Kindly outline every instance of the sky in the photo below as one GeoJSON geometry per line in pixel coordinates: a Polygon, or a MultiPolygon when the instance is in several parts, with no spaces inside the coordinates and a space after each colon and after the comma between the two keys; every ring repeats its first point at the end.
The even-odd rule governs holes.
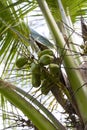
{"type": "Polygon", "coordinates": [[[2,62],[0,65],[0,77],[2,73],[3,72],[4,64],[2,62]]]}

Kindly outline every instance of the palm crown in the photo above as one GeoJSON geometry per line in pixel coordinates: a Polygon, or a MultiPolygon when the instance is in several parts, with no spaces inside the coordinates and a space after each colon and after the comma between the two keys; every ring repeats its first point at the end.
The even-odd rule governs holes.
{"type": "MultiPolygon", "coordinates": [[[[45,95],[44,97],[50,98],[50,96],[54,96],[56,100],[63,108],[67,114],[69,119],[69,124],[76,128],[77,130],[82,129],[86,129],[86,123],[87,119],[86,110],[87,99],[85,91],[86,91],[86,84],[78,68],[80,63],[84,59],[79,50],[83,49],[83,54],[84,52],[86,56],[85,45],[81,46],[74,42],[73,33],[76,34],[75,29],[74,31],[73,25],[81,16],[86,17],[86,6],[87,2],[82,0],[72,0],[74,1],[68,0],[69,1],[64,0],[60,1],[46,0],[18,1],[14,2],[10,0],[11,1],[0,1],[0,5],[1,9],[0,14],[0,54],[1,58],[0,61],[4,63],[4,67],[2,75],[0,82],[1,86],[0,89],[0,93],[8,99],[12,103],[18,108],[28,117],[28,121],[31,120],[29,124],[25,121],[28,126],[32,126],[35,130],[37,126],[37,128],[41,130],[43,129],[47,130],[66,129],[40,102],[32,96],[28,94],[21,89],[14,86],[19,84],[19,82],[23,85],[30,86],[30,94],[39,92],[39,96],[45,95]],[[36,31],[32,29],[28,23],[28,18],[26,18],[30,12],[36,9],[38,6],[42,12],[41,14],[35,12],[35,13],[32,17],[36,18],[40,15],[44,15],[44,17],[48,24],[51,31],[52,42],[48,39],[41,35],[36,31]],[[39,107],[44,113],[49,118],[47,118],[41,113],[37,111],[36,107],[34,107],[30,101],[33,101],[33,104],[39,107]],[[14,85],[10,84],[2,79],[10,80],[10,82],[14,81],[14,85]],[[24,99],[23,97],[24,96],[28,99],[24,99]],[[45,121],[45,125],[44,126],[43,121],[45,121]],[[32,91],[31,89],[32,86],[32,91]]],[[[84,32],[84,28],[86,31],[86,26],[82,20],[82,29],[82,38],[86,41],[84,32]]],[[[54,107],[53,99],[49,104],[53,104],[52,106],[54,107]]],[[[80,69],[84,69],[81,66],[80,69]]],[[[2,99],[2,105],[4,100],[2,99]]]]}

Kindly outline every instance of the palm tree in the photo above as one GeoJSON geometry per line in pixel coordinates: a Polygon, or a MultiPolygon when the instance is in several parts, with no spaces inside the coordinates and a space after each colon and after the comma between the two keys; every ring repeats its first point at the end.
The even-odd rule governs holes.
{"type": "MultiPolygon", "coordinates": [[[[84,57],[86,54],[86,39],[84,45],[78,45],[75,38],[75,34],[81,35],[76,32],[73,27],[74,22],[81,17],[81,21],[84,18],[80,16],[86,16],[86,6],[87,2],[82,0],[72,0],[74,1],[69,0],[67,1],[63,0],[61,4],[61,0],[32,0],[20,1],[15,2],[10,0],[6,1],[0,1],[0,10],[1,8],[0,15],[0,45],[1,43],[0,49],[1,63],[4,62],[4,67],[1,79],[0,80],[0,86],[1,100],[2,110],[5,106],[5,101],[6,99],[22,112],[26,117],[27,115],[27,120],[23,119],[20,115],[19,117],[15,116],[14,120],[19,121],[24,126],[33,127],[34,129],[47,130],[64,130],[69,128],[73,129],[74,128],[78,130],[86,130],[87,124],[86,125],[87,119],[87,114],[86,116],[87,110],[87,98],[86,89],[87,91],[86,83],[83,78],[81,73],[85,74],[84,73],[84,69],[86,72],[86,67],[79,66],[84,59],[84,57]],[[34,30],[29,27],[27,20],[27,18],[25,22],[25,17],[27,17],[30,12],[38,7],[41,9],[42,13],[41,15],[44,15],[44,19],[46,20],[49,27],[49,31],[51,31],[52,42],[42,36],[34,30]],[[65,112],[68,123],[68,127],[66,121],[66,126],[59,122],[48,109],[37,100],[44,95],[43,101],[46,97],[48,98],[53,97],[55,98],[49,103],[53,104],[54,99],[61,105],[65,112]],[[31,95],[25,91],[18,87],[17,86],[21,86],[30,87],[29,91],[31,94],[31,95]],[[37,94],[38,99],[34,98],[32,95],[33,92],[36,96],[37,94]],[[83,51],[80,52],[82,47],[83,51]],[[40,109],[40,111],[37,110],[40,109]]],[[[11,119],[11,115],[5,114],[3,110],[3,121],[7,117],[11,119]]],[[[83,40],[86,36],[83,32],[84,28],[82,31],[83,35],[83,40]]],[[[35,12],[34,16],[41,16],[35,12]]],[[[84,21],[82,21],[82,25],[84,24],[84,21]]]]}

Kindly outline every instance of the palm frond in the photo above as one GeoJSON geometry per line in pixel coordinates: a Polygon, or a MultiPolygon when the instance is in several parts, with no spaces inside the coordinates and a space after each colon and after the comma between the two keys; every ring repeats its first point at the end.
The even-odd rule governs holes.
{"type": "MultiPolygon", "coordinates": [[[[86,15],[86,9],[85,9],[87,5],[87,2],[84,0],[72,0],[74,1],[68,0],[62,0],[62,3],[64,7],[64,8],[67,15],[67,9],[68,9],[73,22],[77,21],[76,20],[76,18],[77,16],[86,15]]],[[[61,16],[58,5],[58,1],[56,0],[55,1],[51,0],[46,0],[49,6],[56,21],[57,21],[61,20],[61,16]]]]}
{"type": "Polygon", "coordinates": [[[24,5],[20,5],[19,7],[19,4],[21,4],[21,1],[14,3],[11,1],[6,2],[0,1],[0,54],[1,58],[0,61],[1,63],[4,59],[5,65],[5,69],[6,67],[8,68],[14,58],[16,54],[19,47],[20,47],[19,44],[23,44],[27,46],[29,46],[29,38],[30,30],[27,22],[24,21],[24,15],[36,7],[36,3],[35,6],[30,5],[33,3],[26,1],[24,5]],[[23,11],[26,10],[26,12],[23,11]],[[16,4],[16,9],[15,7],[16,4]],[[28,10],[25,9],[27,8],[28,10]],[[10,48],[10,52],[9,50],[10,48]],[[8,64],[8,67],[7,66],[8,64]]]}

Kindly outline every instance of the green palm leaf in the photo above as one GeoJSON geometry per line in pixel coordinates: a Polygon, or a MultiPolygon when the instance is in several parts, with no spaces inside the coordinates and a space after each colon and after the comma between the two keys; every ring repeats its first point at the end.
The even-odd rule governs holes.
{"type": "MultiPolygon", "coordinates": [[[[84,0],[71,0],[73,1],[69,0],[62,0],[63,6],[65,10],[66,14],[69,9],[69,12],[73,22],[77,20],[76,19],[77,16],[86,15],[86,10],[85,9],[87,5],[87,2],[84,0]]],[[[61,16],[58,5],[58,0],[52,1],[54,0],[46,0],[49,6],[56,21],[57,21],[61,20],[61,16]]]]}
{"type": "Polygon", "coordinates": [[[6,2],[0,1],[0,54],[1,58],[0,61],[1,63],[4,59],[5,67],[5,69],[7,65],[8,65],[7,69],[13,60],[16,54],[19,47],[20,47],[19,44],[24,44],[25,46],[29,46],[29,36],[30,32],[29,27],[27,22],[24,22],[24,17],[23,17],[27,12],[27,11],[25,8],[25,7],[29,9],[28,10],[28,12],[35,8],[37,6],[31,6],[32,3],[31,3],[27,1],[24,7],[23,5],[22,8],[19,8],[19,4],[23,3],[21,1],[14,3],[11,2],[13,1],[6,2]],[[25,10],[26,10],[26,12],[24,11],[25,10]],[[16,5],[16,9],[15,7],[16,5]],[[10,53],[9,51],[10,49],[10,53]]]}

